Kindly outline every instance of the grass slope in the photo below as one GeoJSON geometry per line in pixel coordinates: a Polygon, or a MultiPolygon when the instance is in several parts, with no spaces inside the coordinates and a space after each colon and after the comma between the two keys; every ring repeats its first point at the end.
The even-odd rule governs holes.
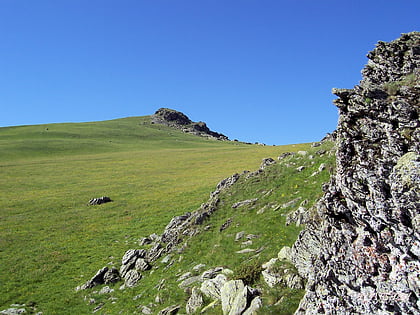
{"type": "MultiPolygon", "coordinates": [[[[206,199],[218,181],[234,173],[247,169],[256,170],[262,158],[270,156],[275,157],[283,152],[300,150],[310,147],[306,145],[267,147],[230,142],[223,142],[204,139],[162,126],[150,124],[150,117],[146,116],[100,122],[69,124],[56,124],[0,128],[0,266],[0,309],[6,309],[13,303],[33,305],[36,310],[49,314],[83,314],[92,312],[92,306],[85,302],[74,292],[74,288],[111,260],[118,261],[124,252],[140,237],[161,231],[173,216],[194,210],[206,199]],[[114,202],[95,207],[86,206],[88,199],[103,195],[111,196],[114,202]]],[[[136,290],[121,292],[129,301],[136,290]]]]}

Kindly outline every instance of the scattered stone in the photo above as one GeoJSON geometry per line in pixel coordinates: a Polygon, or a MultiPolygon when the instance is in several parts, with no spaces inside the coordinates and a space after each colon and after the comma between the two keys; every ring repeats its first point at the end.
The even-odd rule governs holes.
{"type": "Polygon", "coordinates": [[[231,207],[235,209],[241,207],[255,203],[258,199],[259,198],[252,198],[254,199],[250,199],[234,203],[231,207]]]}
{"type": "Polygon", "coordinates": [[[306,151],[298,151],[297,154],[303,156],[305,156],[309,153],[306,151]]]}
{"type": "Polygon", "coordinates": [[[241,247],[244,247],[249,246],[253,244],[252,240],[249,240],[245,241],[241,243],[241,247]]]}
{"type": "Polygon", "coordinates": [[[191,285],[198,282],[202,282],[202,278],[199,276],[193,276],[188,278],[187,278],[181,282],[178,286],[182,289],[187,289],[185,288],[191,287],[191,285]]]}
{"type": "Polygon", "coordinates": [[[2,310],[0,313],[1,314],[10,315],[14,315],[26,313],[26,309],[22,308],[8,308],[10,309],[2,310]]]}
{"type": "Polygon", "coordinates": [[[144,314],[149,315],[153,313],[152,309],[147,306],[139,306],[139,309],[143,315],[144,314]]]}
{"type": "Polygon", "coordinates": [[[102,309],[105,304],[106,303],[101,303],[93,309],[92,313],[95,313],[101,309],[102,309]]]}
{"type": "Polygon", "coordinates": [[[192,277],[192,273],[191,272],[187,272],[183,274],[176,280],[179,282],[191,277],[192,277]]]}
{"type": "Polygon", "coordinates": [[[97,293],[100,294],[108,294],[113,292],[116,291],[108,286],[105,286],[97,293]]]}
{"type": "Polygon", "coordinates": [[[284,209],[292,206],[296,204],[301,198],[302,197],[298,197],[282,205],[283,210],[284,209]]]}
{"type": "Polygon", "coordinates": [[[278,157],[278,160],[282,160],[287,157],[290,156],[292,156],[296,154],[295,152],[286,152],[282,154],[278,157]]]}
{"type": "Polygon", "coordinates": [[[235,241],[239,241],[240,240],[244,237],[245,233],[245,231],[241,231],[237,233],[236,233],[235,237],[235,241]]]}
{"type": "Polygon", "coordinates": [[[260,167],[261,170],[263,170],[268,166],[274,164],[275,164],[275,160],[271,158],[264,158],[260,167]]]}
{"type": "Polygon", "coordinates": [[[199,271],[205,267],[207,265],[203,264],[199,264],[195,266],[192,268],[194,271],[199,271]]]}
{"type": "Polygon", "coordinates": [[[303,171],[305,168],[305,166],[301,166],[296,169],[299,173],[300,172],[303,171]]]}
{"type": "Polygon", "coordinates": [[[229,227],[233,221],[232,222],[232,218],[229,218],[226,222],[222,224],[222,225],[219,229],[220,233],[221,232],[229,227]]]}
{"type": "Polygon", "coordinates": [[[104,197],[94,198],[89,200],[88,204],[91,205],[98,205],[109,202],[113,202],[112,201],[109,197],[103,196],[104,197]]]}
{"type": "Polygon", "coordinates": [[[238,254],[242,254],[254,252],[256,251],[255,249],[247,248],[240,250],[235,252],[238,254]]]}
{"type": "Polygon", "coordinates": [[[223,272],[224,268],[222,267],[217,267],[208,270],[202,273],[201,278],[203,281],[207,279],[212,279],[216,277],[219,273],[223,272]]]}
{"type": "Polygon", "coordinates": [[[325,163],[321,163],[318,169],[319,172],[322,172],[324,169],[325,171],[326,165],[325,163]]]}

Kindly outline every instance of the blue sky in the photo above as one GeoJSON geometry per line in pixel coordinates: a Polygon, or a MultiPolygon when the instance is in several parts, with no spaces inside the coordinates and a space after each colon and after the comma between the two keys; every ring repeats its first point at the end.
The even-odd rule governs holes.
{"type": "Polygon", "coordinates": [[[212,130],[224,133],[231,139],[272,144],[284,144],[316,141],[335,129],[337,122],[337,109],[331,104],[334,97],[330,92],[332,87],[351,88],[361,80],[360,71],[367,61],[366,56],[378,40],[388,41],[398,38],[400,34],[420,29],[420,0],[347,1],[279,0],[58,0],[0,0],[0,126],[65,122],[94,121],[153,114],[159,107],[169,107],[183,112],[195,121],[204,120],[212,130]]]}

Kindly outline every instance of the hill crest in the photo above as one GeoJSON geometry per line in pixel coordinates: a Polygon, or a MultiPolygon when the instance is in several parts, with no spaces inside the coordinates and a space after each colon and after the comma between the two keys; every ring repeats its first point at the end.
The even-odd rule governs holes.
{"type": "Polygon", "coordinates": [[[205,122],[200,121],[198,122],[194,122],[181,112],[172,109],[166,108],[159,108],[152,117],[152,123],[161,124],[169,126],[178,129],[182,130],[183,132],[192,134],[204,137],[213,138],[219,140],[229,140],[227,136],[209,129],[205,122]]]}

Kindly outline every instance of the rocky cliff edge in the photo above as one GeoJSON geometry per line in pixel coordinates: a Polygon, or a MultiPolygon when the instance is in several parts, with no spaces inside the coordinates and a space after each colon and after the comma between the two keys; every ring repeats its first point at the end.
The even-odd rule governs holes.
{"type": "Polygon", "coordinates": [[[307,280],[306,293],[296,314],[419,314],[420,310],[420,205],[419,201],[420,161],[419,99],[420,95],[420,32],[404,34],[398,39],[389,43],[379,42],[374,50],[368,54],[369,61],[362,72],[363,78],[359,85],[351,89],[333,89],[333,93],[339,97],[335,102],[340,114],[337,132],[337,173],[324,188],[325,196],[317,203],[317,215],[300,235],[293,248],[293,260],[299,271],[307,280]]]}

